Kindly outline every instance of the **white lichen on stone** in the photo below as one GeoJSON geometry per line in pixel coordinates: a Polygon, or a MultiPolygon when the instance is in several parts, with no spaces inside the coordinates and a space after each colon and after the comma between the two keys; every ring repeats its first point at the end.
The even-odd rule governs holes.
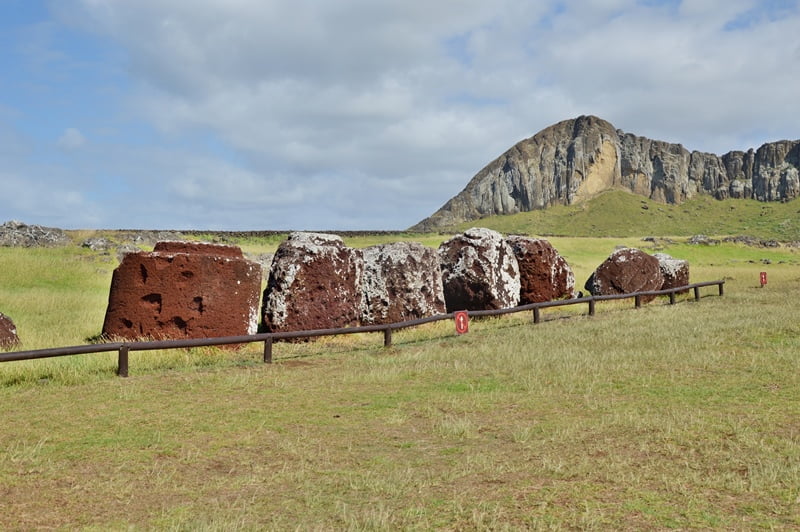
{"type": "Polygon", "coordinates": [[[658,261],[663,274],[672,277],[674,277],[680,273],[683,269],[688,267],[688,262],[685,260],[673,258],[672,256],[662,253],[658,253],[653,255],[658,261]]]}
{"type": "Polygon", "coordinates": [[[502,307],[512,307],[518,305],[520,294],[520,279],[518,262],[510,246],[499,232],[485,228],[470,228],[462,234],[454,237],[441,245],[439,249],[440,258],[443,262],[443,281],[445,286],[456,278],[468,279],[485,284],[488,293],[498,300],[502,307]],[[448,250],[452,247],[456,247],[462,244],[455,262],[444,263],[451,260],[448,256],[448,250]]]}
{"type": "MultiPolygon", "coordinates": [[[[266,322],[268,316],[271,326],[279,328],[287,324],[291,310],[289,300],[296,295],[306,294],[309,287],[297,285],[299,278],[308,282],[307,275],[300,276],[301,272],[310,268],[320,267],[341,279],[341,284],[327,286],[329,301],[342,302],[353,298],[352,285],[359,286],[363,272],[361,252],[347,247],[339,236],[325,233],[293,232],[280,246],[273,257],[267,288],[264,294],[262,314],[266,322]]],[[[352,305],[357,306],[357,300],[352,305]]]]}
{"type": "Polygon", "coordinates": [[[401,320],[432,315],[444,311],[444,301],[438,256],[434,250],[414,242],[395,242],[368,247],[363,250],[364,268],[361,287],[360,315],[365,323],[385,322],[390,313],[401,320]]]}

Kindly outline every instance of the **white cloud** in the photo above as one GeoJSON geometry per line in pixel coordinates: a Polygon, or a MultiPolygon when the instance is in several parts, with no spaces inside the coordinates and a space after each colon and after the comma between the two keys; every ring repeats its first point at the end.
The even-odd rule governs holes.
{"type": "MultiPolygon", "coordinates": [[[[719,153],[785,137],[795,138],[800,57],[790,38],[800,26],[797,8],[773,16],[755,0],[650,1],[634,0],[499,1],[377,2],[370,0],[209,0],[193,2],[178,0],[75,0],[58,6],[74,25],[103,34],[125,49],[132,86],[129,113],[146,119],[170,140],[208,131],[235,155],[223,158],[199,151],[160,154],[154,161],[131,160],[132,172],[162,172],[163,192],[179,206],[163,210],[199,224],[207,223],[192,210],[201,207],[222,225],[236,207],[259,227],[368,227],[401,228],[416,223],[462,189],[475,172],[514,143],[555,122],[582,114],[596,114],[627,131],[719,153]]],[[[77,128],[58,142],[65,147],[88,147],[77,128]]]]}
{"type": "Polygon", "coordinates": [[[69,150],[77,149],[82,147],[86,144],[87,140],[79,130],[75,128],[67,128],[57,140],[57,145],[62,148],[69,150]]]}
{"type": "MultiPolygon", "coordinates": [[[[74,228],[88,228],[97,227],[103,220],[79,191],[75,190],[68,182],[57,179],[49,179],[27,167],[24,172],[0,171],[0,180],[3,184],[3,193],[0,197],[0,211],[7,220],[14,219],[33,224],[74,228]]],[[[49,171],[58,171],[54,168],[48,168],[49,171]]]]}

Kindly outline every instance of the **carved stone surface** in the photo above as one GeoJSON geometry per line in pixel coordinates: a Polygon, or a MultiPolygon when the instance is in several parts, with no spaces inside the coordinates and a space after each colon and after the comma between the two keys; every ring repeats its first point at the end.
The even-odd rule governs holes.
{"type": "Polygon", "coordinates": [[[800,140],[766,143],[756,150],[729,152],[721,156],[697,151],[691,152],[681,145],[641,137],[615,129],[610,123],[595,116],[582,116],[555,124],[518,143],[487,165],[471,179],[464,189],[428,218],[411,228],[416,231],[428,231],[491,215],[501,215],[546,208],[558,204],[573,204],[615,187],[620,187],[661,202],[680,203],[698,194],[707,194],[719,198],[752,198],[764,201],[788,200],[800,196],[800,140]]]}
{"type": "Polygon", "coordinates": [[[259,297],[261,286],[261,268],[259,264],[245,260],[239,247],[189,242],[158,242],[153,252],[136,252],[125,255],[120,265],[113,273],[108,306],[103,327],[103,334],[109,337],[133,339],[146,337],[160,339],[200,338],[256,334],[258,326],[259,297]]]}
{"type": "Polygon", "coordinates": [[[170,253],[181,253],[203,255],[210,255],[218,257],[224,257],[245,258],[240,248],[236,246],[209,243],[205,242],[182,241],[160,241],[155,244],[153,252],[170,253]]]}
{"type": "Polygon", "coordinates": [[[574,274],[567,262],[547,240],[514,235],[506,239],[510,245],[518,261],[521,287],[520,298],[520,304],[526,304],[573,297],[575,284],[574,274]]]}
{"type": "Polygon", "coordinates": [[[270,332],[309,330],[355,326],[359,324],[361,304],[361,283],[363,271],[363,258],[361,250],[349,249],[337,235],[295,232],[289,235],[288,239],[281,243],[274,256],[266,288],[263,295],[262,316],[264,326],[270,332]]]}
{"type": "MultiPolygon", "coordinates": [[[[632,248],[624,248],[615,251],[598,267],[585,284],[585,288],[593,295],[625,294],[644,291],[660,290],[663,285],[664,280],[658,259],[640,250],[632,248]]],[[[641,299],[645,303],[653,300],[656,296],[647,296],[641,299]]]]}
{"type": "Polygon", "coordinates": [[[414,242],[397,242],[369,247],[363,250],[364,266],[362,285],[363,298],[361,311],[363,324],[386,324],[427,317],[445,312],[445,306],[439,260],[436,250],[414,242]]]}
{"type": "Polygon", "coordinates": [[[17,330],[12,320],[7,316],[1,313],[0,314],[0,349],[7,349],[16,346],[20,342],[17,334],[17,330]]]}
{"type": "Polygon", "coordinates": [[[689,261],[674,258],[667,254],[662,253],[658,253],[653,256],[659,261],[659,265],[663,276],[663,283],[661,289],[668,289],[689,285],[689,261]]]}
{"type": "Polygon", "coordinates": [[[439,254],[443,278],[443,287],[447,311],[468,310],[482,310],[510,308],[518,305],[520,294],[520,276],[517,260],[510,246],[498,232],[483,228],[473,228],[439,245],[439,254]]]}

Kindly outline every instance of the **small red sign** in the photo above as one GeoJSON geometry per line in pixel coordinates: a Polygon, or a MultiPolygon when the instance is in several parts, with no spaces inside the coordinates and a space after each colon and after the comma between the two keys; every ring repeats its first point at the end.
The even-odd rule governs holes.
{"type": "Polygon", "coordinates": [[[760,283],[762,287],[767,284],[767,272],[761,272],[760,275],[760,283]]]}
{"type": "Polygon", "coordinates": [[[455,327],[457,334],[464,334],[468,332],[469,328],[469,319],[467,311],[458,311],[454,313],[455,327]]]}

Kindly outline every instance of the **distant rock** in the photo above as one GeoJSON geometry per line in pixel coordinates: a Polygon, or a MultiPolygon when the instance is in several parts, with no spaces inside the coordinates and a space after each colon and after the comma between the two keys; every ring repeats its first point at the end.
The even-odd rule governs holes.
{"type": "Polygon", "coordinates": [[[137,253],[143,250],[130,243],[125,243],[118,246],[116,250],[117,259],[121,263],[126,255],[133,253],[137,253]]]}
{"type": "MultiPolygon", "coordinates": [[[[603,295],[626,294],[638,292],[660,290],[664,283],[663,277],[658,259],[642,251],[632,248],[625,248],[614,251],[595,271],[585,283],[585,288],[593,295],[603,295]]],[[[656,296],[647,296],[642,298],[643,303],[653,300],[656,296]]]]}
{"type": "Polygon", "coordinates": [[[439,252],[443,278],[443,287],[447,311],[451,312],[459,310],[484,310],[510,308],[518,305],[520,297],[520,276],[518,263],[513,251],[500,233],[484,228],[472,228],[461,234],[456,236],[440,245],[439,252]]]}
{"type": "Polygon", "coordinates": [[[141,231],[122,231],[117,235],[121,242],[129,242],[139,247],[145,247],[152,246],[161,241],[180,241],[184,238],[182,233],[174,231],[152,231],[145,230],[141,231]]]}
{"type": "Polygon", "coordinates": [[[48,247],[63,246],[68,244],[72,241],[63,230],[35,225],[28,225],[18,221],[8,221],[0,226],[0,246],[15,247],[48,247]]]}
{"type": "Polygon", "coordinates": [[[720,243],[720,240],[714,239],[709,237],[705,235],[694,235],[688,239],[686,243],[693,245],[716,245],[720,243]]]}
{"type": "Polygon", "coordinates": [[[89,249],[93,251],[107,251],[114,247],[114,243],[110,240],[104,237],[94,237],[86,239],[82,242],[81,246],[89,249]]]}
{"type": "Polygon", "coordinates": [[[0,349],[9,349],[14,347],[19,344],[19,340],[16,327],[11,319],[7,316],[1,313],[0,314],[0,349]]]}
{"type": "Polygon", "coordinates": [[[278,247],[273,260],[262,302],[262,318],[264,326],[269,332],[277,332],[337,328],[359,325],[361,301],[361,286],[364,263],[361,251],[347,247],[339,236],[321,233],[294,232],[278,247]]]}
{"type": "Polygon", "coordinates": [[[690,276],[689,267],[689,261],[674,258],[667,254],[661,253],[657,253],[653,255],[658,261],[663,278],[663,283],[661,288],[663,290],[680,287],[688,285],[690,276]]]}
{"type": "Polygon", "coordinates": [[[800,140],[766,143],[756,150],[730,152],[722,156],[695,151],[691,152],[681,145],[641,137],[615,129],[610,123],[595,116],[581,116],[557,123],[516,144],[482,169],[470,180],[464,189],[428,218],[413,226],[409,230],[427,232],[492,215],[504,215],[544,208],[554,205],[568,205],[580,202],[612,188],[622,188],[660,202],[681,203],[701,193],[719,198],[750,198],[762,201],[784,201],[800,196],[800,140]]]}
{"type": "Polygon", "coordinates": [[[259,298],[261,286],[261,270],[259,265],[245,259],[238,247],[189,242],[158,242],[153,252],[135,252],[124,255],[120,265],[113,273],[103,331],[106,337],[129,339],[147,338],[168,339],[201,338],[255,334],[258,327],[259,298]]]}
{"type": "Polygon", "coordinates": [[[726,237],[722,239],[723,242],[732,243],[736,243],[754,247],[772,248],[776,248],[780,247],[780,243],[776,240],[765,240],[749,236],[739,235],[741,236],[726,237]]]}
{"type": "Polygon", "coordinates": [[[547,240],[513,235],[506,239],[510,245],[517,259],[519,267],[521,288],[519,304],[526,304],[573,297],[575,284],[574,274],[568,263],[547,240]]]}
{"type": "Polygon", "coordinates": [[[442,278],[437,250],[412,242],[396,242],[373,246],[363,249],[364,268],[362,284],[362,324],[382,324],[393,323],[431,316],[445,312],[442,278]]]}

